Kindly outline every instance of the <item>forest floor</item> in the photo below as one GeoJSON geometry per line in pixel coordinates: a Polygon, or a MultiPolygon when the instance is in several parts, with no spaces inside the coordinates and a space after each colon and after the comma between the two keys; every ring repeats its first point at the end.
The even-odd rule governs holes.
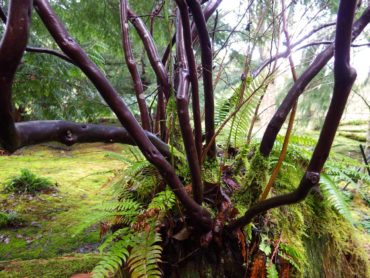
{"type": "Polygon", "coordinates": [[[56,146],[37,146],[21,150],[11,156],[0,156],[0,191],[9,178],[20,173],[21,169],[27,169],[39,176],[49,178],[52,182],[57,184],[57,191],[48,194],[26,195],[20,195],[0,193],[0,211],[11,213],[17,217],[16,227],[0,228],[0,277],[68,277],[74,273],[90,271],[98,260],[97,248],[100,244],[99,229],[98,224],[90,227],[86,219],[93,214],[103,201],[109,199],[109,189],[105,185],[114,175],[115,171],[122,169],[125,164],[107,157],[106,154],[113,151],[118,152],[123,148],[118,145],[88,144],[90,145],[78,145],[71,148],[56,146]]]}
{"type": "MultiPolygon", "coordinates": [[[[27,169],[39,176],[45,177],[57,184],[57,191],[48,194],[28,195],[0,194],[0,211],[13,212],[19,219],[19,223],[13,227],[0,228],[0,277],[23,277],[34,278],[39,277],[56,278],[69,277],[75,273],[90,272],[99,259],[97,248],[101,242],[99,235],[99,225],[89,225],[86,219],[94,215],[103,201],[110,199],[110,190],[107,184],[118,170],[124,169],[125,163],[106,157],[109,152],[121,152],[124,148],[119,145],[91,144],[79,145],[69,148],[51,144],[46,146],[37,146],[23,149],[10,156],[0,156],[0,193],[5,182],[11,177],[20,173],[21,169],[27,169]]],[[[359,157],[359,141],[338,136],[334,146],[335,150],[352,156],[359,157]]],[[[362,219],[362,214],[368,214],[369,207],[360,202],[356,205],[356,214],[362,219]]],[[[364,231],[364,237],[370,240],[370,234],[364,231]]],[[[370,255],[370,245],[368,249],[370,255]]]]}

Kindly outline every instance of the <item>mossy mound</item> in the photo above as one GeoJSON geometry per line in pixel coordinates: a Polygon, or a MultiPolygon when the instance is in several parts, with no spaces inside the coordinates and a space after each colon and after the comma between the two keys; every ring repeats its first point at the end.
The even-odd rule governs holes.
{"type": "Polygon", "coordinates": [[[57,184],[46,178],[38,176],[27,169],[21,169],[20,174],[19,174],[8,179],[9,180],[5,183],[4,190],[3,188],[4,193],[27,194],[36,194],[42,192],[51,192],[56,191],[57,184]]]}
{"type": "MultiPolygon", "coordinates": [[[[360,232],[347,220],[338,211],[328,199],[317,190],[311,193],[303,202],[270,210],[265,215],[258,218],[253,224],[245,228],[245,233],[250,235],[247,245],[252,256],[248,260],[249,274],[256,270],[255,262],[263,253],[265,270],[270,273],[268,277],[277,277],[272,273],[283,275],[289,273],[289,277],[370,277],[368,259],[360,238],[360,232]],[[255,244],[259,247],[253,250],[255,244]]],[[[296,187],[304,173],[305,160],[300,156],[291,156],[295,153],[291,149],[275,183],[271,195],[278,195],[293,191],[296,187]]],[[[277,150],[271,159],[278,155],[277,150]]]]}

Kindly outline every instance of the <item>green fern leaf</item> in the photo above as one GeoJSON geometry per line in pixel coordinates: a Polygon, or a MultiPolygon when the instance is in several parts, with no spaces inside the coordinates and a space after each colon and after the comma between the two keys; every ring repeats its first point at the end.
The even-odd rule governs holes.
{"type": "Polygon", "coordinates": [[[352,218],[350,210],[343,194],[338,188],[335,183],[330,176],[324,173],[321,174],[320,182],[322,191],[325,197],[341,215],[351,223],[353,223],[353,218],[352,218]]]}
{"type": "Polygon", "coordinates": [[[267,278],[278,278],[279,276],[278,272],[276,268],[276,265],[274,264],[269,260],[267,260],[266,265],[267,278]]]}
{"type": "Polygon", "coordinates": [[[161,277],[161,273],[159,269],[158,264],[161,260],[162,247],[157,243],[161,241],[160,235],[152,230],[148,232],[143,232],[137,235],[134,240],[135,244],[131,251],[131,253],[127,263],[130,269],[131,277],[161,277]]]}

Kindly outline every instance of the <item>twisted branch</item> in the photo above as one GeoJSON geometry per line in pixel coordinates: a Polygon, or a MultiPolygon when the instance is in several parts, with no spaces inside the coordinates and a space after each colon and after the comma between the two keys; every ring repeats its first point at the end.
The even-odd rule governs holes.
{"type": "MultiPolygon", "coordinates": [[[[89,124],[83,124],[65,121],[58,121],[34,121],[20,122],[15,124],[19,140],[16,149],[23,147],[52,141],[56,141],[69,146],[78,143],[91,143],[95,142],[114,143],[118,143],[132,145],[137,145],[125,128],[112,126],[89,124]]],[[[166,144],[153,134],[146,131],[145,134],[161,153],[164,157],[170,157],[170,153],[168,145],[166,144]]]]}
{"type": "Polygon", "coordinates": [[[154,145],[150,141],[143,130],[126,105],[104,75],[90,59],[76,41],[71,37],[54,12],[47,0],[34,0],[35,7],[41,19],[63,52],[67,54],[82,70],[95,86],[117,117],[121,123],[126,129],[148,161],[152,163],[158,170],[164,179],[169,185],[178,199],[185,208],[190,218],[197,223],[198,227],[206,230],[210,230],[212,226],[212,220],[208,211],[197,204],[186,192],[179,178],[176,174],[175,170],[167,161],[154,145]]]}
{"type": "MultiPolygon", "coordinates": [[[[294,84],[279,107],[265,130],[260,147],[260,151],[262,155],[267,156],[270,154],[277,136],[291,109],[306,87],[328,62],[333,57],[335,46],[331,45],[318,55],[308,68],[303,73],[294,84]]],[[[360,34],[370,21],[370,7],[368,7],[357,21],[353,25],[352,29],[351,42],[360,34]]]]}
{"type": "Polygon", "coordinates": [[[350,59],[350,48],[352,37],[351,33],[353,20],[356,7],[356,0],[341,0],[338,13],[335,46],[334,78],[335,80],[332,100],[317,144],[306,171],[297,189],[290,193],[261,201],[252,206],[243,216],[229,225],[228,229],[234,229],[242,227],[251,222],[255,216],[270,209],[284,205],[296,203],[305,199],[308,194],[313,187],[318,185],[320,178],[320,173],[328,157],[341,117],[344,111],[347,100],[356,77],[356,73],[354,69],[350,67],[349,61],[350,59]]]}
{"type": "MultiPolygon", "coordinates": [[[[68,62],[73,64],[73,61],[67,56],[62,53],[55,50],[46,48],[36,47],[27,46],[25,50],[26,52],[33,53],[39,53],[52,55],[62,59],[68,62]]],[[[1,7],[0,8],[0,18],[3,23],[6,24],[7,20],[7,17],[5,13],[1,7]]]]}
{"type": "Polygon", "coordinates": [[[164,94],[168,100],[170,94],[170,85],[167,72],[160,58],[156,47],[152,37],[146,27],[144,22],[134,12],[127,8],[128,18],[135,28],[142,41],[148,57],[151,65],[156,75],[159,82],[163,89],[164,94]]]}
{"type": "Polygon", "coordinates": [[[132,50],[131,44],[129,36],[128,17],[127,13],[128,7],[128,0],[120,0],[120,18],[122,37],[122,42],[124,53],[126,63],[132,78],[134,84],[134,88],[139,108],[142,126],[145,130],[150,130],[150,118],[148,109],[146,104],[145,99],[144,91],[142,81],[133,55],[132,50]]]}
{"type": "Polygon", "coordinates": [[[7,150],[13,150],[19,141],[14,122],[12,111],[12,87],[15,74],[27,45],[31,16],[32,0],[11,0],[9,6],[9,17],[3,37],[0,43],[0,142],[7,150]]]}

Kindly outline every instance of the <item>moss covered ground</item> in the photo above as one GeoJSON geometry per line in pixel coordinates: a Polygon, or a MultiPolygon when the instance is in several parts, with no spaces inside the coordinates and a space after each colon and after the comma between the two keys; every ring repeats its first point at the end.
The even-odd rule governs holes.
{"type": "Polygon", "coordinates": [[[79,256],[75,257],[68,254],[87,254],[96,253],[96,249],[100,242],[98,225],[91,226],[85,221],[103,201],[109,198],[109,190],[105,185],[113,176],[115,171],[124,168],[124,163],[105,157],[108,152],[122,150],[119,145],[90,144],[88,145],[78,145],[71,148],[56,146],[37,146],[21,150],[11,156],[0,156],[0,192],[8,179],[20,173],[21,169],[27,169],[39,176],[48,178],[57,184],[57,191],[46,194],[28,195],[20,195],[0,193],[0,211],[9,213],[17,218],[16,224],[0,228],[0,277],[66,277],[75,272],[90,271],[97,260],[96,255],[79,256]]]}
{"type": "MultiPolygon", "coordinates": [[[[8,227],[0,227],[0,277],[39,277],[58,278],[69,277],[76,273],[90,272],[100,258],[96,250],[100,243],[99,224],[92,225],[86,220],[98,213],[98,207],[103,201],[111,198],[108,183],[116,171],[125,167],[124,162],[107,157],[108,152],[121,152],[123,147],[119,145],[89,144],[67,148],[59,145],[30,147],[19,151],[11,156],[0,156],[0,192],[9,178],[20,173],[21,169],[27,169],[39,176],[47,178],[57,185],[58,191],[33,195],[0,194],[0,212],[11,215],[12,221],[8,227]]],[[[364,276],[366,256],[362,251],[353,252],[370,240],[370,234],[364,230],[361,234],[341,218],[328,203],[317,203],[311,195],[304,203],[272,210],[266,216],[267,221],[261,231],[266,246],[273,246],[275,241],[280,242],[281,252],[300,274],[305,272],[318,277],[328,269],[324,266],[330,263],[334,272],[330,274],[341,272],[352,274],[358,264],[364,276]],[[341,260],[349,254],[355,257],[349,261],[341,260]]],[[[301,167],[292,167],[289,163],[284,166],[274,189],[274,193],[283,193],[296,187],[303,173],[301,167]]],[[[359,158],[358,141],[338,136],[333,148],[337,152],[359,158]]],[[[360,197],[355,195],[351,204],[354,217],[359,223],[368,212],[368,207],[360,197]]]]}

